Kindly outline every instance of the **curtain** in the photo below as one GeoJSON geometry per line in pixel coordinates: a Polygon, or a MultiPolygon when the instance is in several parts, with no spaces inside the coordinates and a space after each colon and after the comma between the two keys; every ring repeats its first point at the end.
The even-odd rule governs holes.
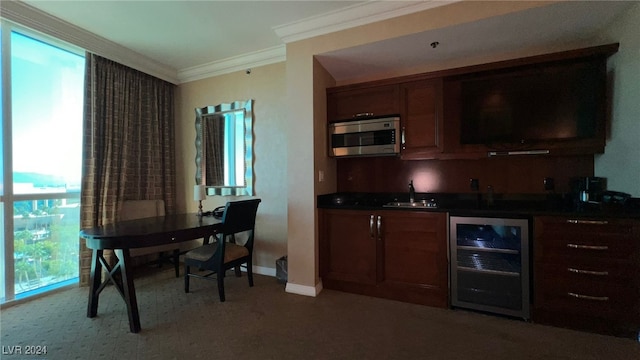
{"type": "MultiPolygon", "coordinates": [[[[166,214],[175,213],[176,185],[174,135],[175,131],[174,112],[174,85],[91,53],[87,53],[85,79],[83,155],[81,202],[81,227],[85,228],[103,225],[116,221],[118,212],[124,200],[164,200],[166,214]]],[[[80,286],[89,285],[92,252],[80,241],[80,286]]],[[[105,251],[105,258],[112,256],[105,251]]]]}

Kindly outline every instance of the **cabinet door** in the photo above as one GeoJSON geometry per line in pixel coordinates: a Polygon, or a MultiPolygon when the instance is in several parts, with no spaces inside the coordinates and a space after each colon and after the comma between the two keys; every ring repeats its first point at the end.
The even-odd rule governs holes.
{"type": "Polygon", "coordinates": [[[442,94],[442,83],[441,79],[430,79],[403,84],[401,87],[401,101],[402,109],[401,118],[403,123],[402,128],[402,159],[416,159],[433,157],[433,154],[438,153],[442,151],[442,118],[441,114],[442,94]]]}
{"type": "Polygon", "coordinates": [[[362,211],[324,209],[321,215],[321,243],[320,247],[321,265],[321,275],[330,279],[372,285],[376,285],[376,243],[374,231],[370,224],[372,214],[362,211]]]}
{"type": "Polygon", "coordinates": [[[423,303],[428,305],[444,307],[448,306],[448,275],[446,214],[408,211],[384,211],[379,213],[381,220],[380,230],[381,254],[379,258],[383,259],[380,267],[379,284],[387,292],[400,300],[423,303]]]}
{"type": "Polygon", "coordinates": [[[360,117],[366,117],[399,114],[399,85],[372,86],[371,87],[347,90],[329,90],[327,94],[327,114],[329,122],[344,120],[348,120],[360,117]]]}

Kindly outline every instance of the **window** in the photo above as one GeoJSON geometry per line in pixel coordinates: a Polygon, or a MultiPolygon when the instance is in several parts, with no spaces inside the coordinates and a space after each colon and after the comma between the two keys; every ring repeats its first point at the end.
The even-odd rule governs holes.
{"type": "Polygon", "coordinates": [[[3,274],[2,302],[14,300],[78,281],[79,265],[79,227],[82,148],[82,126],[85,58],[82,52],[56,41],[32,34],[28,31],[3,22],[2,27],[2,150],[2,174],[3,184],[1,188],[3,241],[1,270],[3,274]]]}

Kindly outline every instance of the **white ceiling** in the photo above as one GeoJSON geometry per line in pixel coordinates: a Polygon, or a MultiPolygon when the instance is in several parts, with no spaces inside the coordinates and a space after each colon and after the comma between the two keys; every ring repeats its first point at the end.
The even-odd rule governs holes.
{"type": "Polygon", "coordinates": [[[608,25],[624,11],[638,2],[610,1],[569,1],[562,3],[531,9],[512,14],[410,35],[319,55],[318,59],[327,70],[337,79],[351,79],[355,72],[358,77],[369,77],[379,73],[389,73],[401,68],[418,67],[425,64],[445,64],[447,68],[461,60],[479,58],[485,55],[495,54],[516,53],[530,49],[561,48],[575,44],[590,46],[600,30],[608,25]],[[435,49],[430,44],[434,42],[439,42],[435,49]]]}
{"type": "MultiPolygon", "coordinates": [[[[28,5],[124,47],[173,69],[178,73],[267,51],[284,53],[284,43],[446,4],[440,1],[195,1],[188,0],[140,1],[64,1],[24,0],[28,5]]],[[[426,32],[320,55],[319,60],[337,80],[367,76],[400,68],[467,57],[473,54],[516,51],[521,48],[574,42],[592,37],[596,32],[637,1],[570,1],[509,15],[426,32]],[[436,40],[441,44],[434,50],[428,45],[436,40]]]]}

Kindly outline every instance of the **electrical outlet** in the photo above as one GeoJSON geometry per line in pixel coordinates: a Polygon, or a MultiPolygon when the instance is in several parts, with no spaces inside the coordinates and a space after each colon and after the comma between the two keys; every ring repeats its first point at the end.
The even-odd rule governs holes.
{"type": "Polygon", "coordinates": [[[479,191],[479,180],[480,179],[472,178],[470,180],[470,189],[473,191],[479,191]]]}
{"type": "Polygon", "coordinates": [[[550,191],[554,190],[555,186],[554,178],[550,177],[545,177],[543,180],[544,190],[549,191],[550,191]]]}

